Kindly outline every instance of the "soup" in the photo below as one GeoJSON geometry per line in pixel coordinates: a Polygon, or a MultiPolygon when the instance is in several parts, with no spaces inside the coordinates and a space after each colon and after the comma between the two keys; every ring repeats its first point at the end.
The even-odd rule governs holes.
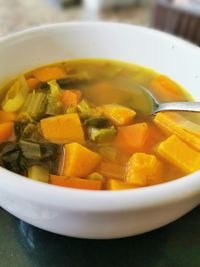
{"type": "Polygon", "coordinates": [[[0,94],[1,101],[0,118],[0,165],[9,170],[25,176],[30,179],[65,187],[96,190],[116,190],[136,188],[158,184],[175,179],[196,171],[200,168],[200,134],[199,115],[180,112],[161,112],[153,116],[151,115],[152,103],[151,99],[141,90],[140,86],[144,86],[150,90],[160,102],[177,101],[187,101],[192,99],[188,93],[172,80],[149,69],[135,65],[109,60],[99,60],[90,59],[86,60],[72,60],[41,67],[20,75],[3,87],[0,94]]]}

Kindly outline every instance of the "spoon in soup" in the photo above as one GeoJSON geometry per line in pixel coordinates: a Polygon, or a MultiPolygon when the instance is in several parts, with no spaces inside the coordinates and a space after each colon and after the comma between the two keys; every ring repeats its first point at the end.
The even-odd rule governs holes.
{"type": "Polygon", "coordinates": [[[141,85],[134,82],[136,86],[140,88],[151,100],[152,104],[152,108],[151,113],[152,115],[162,111],[185,111],[196,112],[200,112],[200,102],[189,102],[191,101],[185,102],[187,101],[179,102],[170,102],[160,103],[153,94],[150,90],[141,85]]]}

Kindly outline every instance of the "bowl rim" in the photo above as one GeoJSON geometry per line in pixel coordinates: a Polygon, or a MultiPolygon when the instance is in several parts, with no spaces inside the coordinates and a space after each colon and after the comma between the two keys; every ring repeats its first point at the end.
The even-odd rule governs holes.
{"type": "MultiPolygon", "coordinates": [[[[54,206],[58,208],[70,209],[78,211],[107,212],[129,210],[134,209],[139,210],[157,206],[161,206],[164,204],[170,204],[181,201],[183,199],[189,199],[194,196],[199,196],[199,203],[200,201],[200,180],[196,179],[200,176],[200,171],[185,176],[178,179],[160,184],[142,188],[114,191],[110,191],[106,190],[102,191],[74,189],[72,188],[65,188],[32,180],[0,167],[0,187],[3,192],[9,191],[11,193],[15,196],[23,196],[23,198],[43,204],[54,206]]],[[[149,28],[122,23],[108,22],[65,22],[59,23],[48,24],[26,29],[9,35],[0,37],[0,44],[17,39],[19,39],[28,34],[36,34],[42,31],[50,30],[58,28],[85,27],[118,27],[134,29],[136,32],[138,31],[168,40],[172,40],[177,44],[189,48],[194,51],[200,56],[200,51],[199,47],[179,38],[163,32],[149,28]]]]}

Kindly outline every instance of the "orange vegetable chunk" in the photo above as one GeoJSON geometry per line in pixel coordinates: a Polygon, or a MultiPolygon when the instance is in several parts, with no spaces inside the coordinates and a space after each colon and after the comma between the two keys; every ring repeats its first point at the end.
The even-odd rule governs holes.
{"type": "Polygon", "coordinates": [[[109,104],[101,107],[102,114],[110,120],[111,120],[113,124],[117,126],[126,125],[132,124],[136,113],[135,111],[129,108],[116,104],[109,104]]]}
{"type": "Polygon", "coordinates": [[[138,186],[145,186],[157,184],[162,182],[162,163],[153,155],[142,153],[135,153],[129,160],[127,167],[126,181],[131,184],[134,184],[138,186]]]}
{"type": "Polygon", "coordinates": [[[64,161],[62,175],[66,176],[67,177],[85,177],[89,175],[97,166],[100,162],[101,161],[101,157],[100,155],[96,153],[77,143],[73,143],[69,144],[64,145],[64,161]]]}
{"type": "Polygon", "coordinates": [[[7,112],[3,110],[0,110],[0,123],[7,122],[11,122],[16,120],[17,116],[17,114],[13,112],[7,112]]]}
{"type": "Polygon", "coordinates": [[[154,119],[154,123],[168,136],[174,134],[178,136],[181,140],[185,142],[192,147],[199,151],[200,151],[200,136],[198,136],[192,133],[194,131],[193,130],[192,126],[191,127],[191,133],[188,125],[190,125],[194,125],[194,129],[196,128],[194,123],[188,121],[183,117],[177,113],[173,112],[161,112],[156,115],[154,119]]]}
{"type": "Polygon", "coordinates": [[[66,77],[66,73],[64,69],[60,67],[54,66],[50,66],[46,67],[40,68],[34,71],[33,72],[33,76],[39,80],[39,81],[43,82],[47,82],[51,80],[55,80],[62,79],[66,77]]]}
{"type": "Polygon", "coordinates": [[[5,141],[9,139],[12,135],[14,131],[14,126],[13,122],[3,122],[5,123],[0,123],[0,143],[5,141]]]}
{"type": "Polygon", "coordinates": [[[120,190],[131,189],[139,187],[137,186],[136,186],[129,184],[126,183],[118,180],[113,179],[109,179],[107,183],[107,189],[110,190],[120,190]]]}
{"type": "Polygon", "coordinates": [[[39,86],[40,82],[38,79],[34,78],[29,78],[28,80],[27,78],[27,83],[30,89],[35,89],[39,86]]]}
{"type": "Polygon", "coordinates": [[[114,141],[114,143],[117,147],[125,152],[130,153],[132,153],[138,151],[144,151],[146,148],[148,144],[149,130],[148,124],[146,123],[138,123],[133,125],[127,126],[123,126],[118,128],[117,136],[116,137],[114,141]]]}
{"type": "Polygon", "coordinates": [[[77,142],[84,144],[83,143],[85,142],[84,138],[84,134],[79,116],[75,113],[71,114],[67,114],[55,116],[43,119],[40,122],[41,130],[44,137],[46,139],[52,142],[58,143],[77,142]]]}
{"type": "Polygon", "coordinates": [[[67,91],[63,91],[61,95],[61,101],[64,107],[68,107],[77,105],[80,102],[81,98],[81,91],[79,90],[65,90],[67,91]]]}
{"type": "Polygon", "coordinates": [[[183,94],[178,85],[173,81],[167,77],[163,75],[160,75],[154,79],[153,80],[151,83],[151,88],[156,97],[161,101],[177,101],[184,100],[186,99],[183,94]]]}
{"type": "Polygon", "coordinates": [[[122,180],[125,176],[125,167],[119,164],[114,163],[112,162],[108,162],[102,161],[99,166],[98,170],[101,174],[107,178],[120,179],[122,180]]]}
{"type": "Polygon", "coordinates": [[[179,168],[186,174],[187,174],[191,173],[200,169],[200,152],[197,151],[190,147],[179,139],[176,135],[172,135],[167,139],[165,141],[161,142],[157,150],[159,155],[166,159],[167,160],[172,164],[179,168]]]}
{"type": "Polygon", "coordinates": [[[79,178],[67,178],[63,176],[50,175],[51,180],[51,184],[58,185],[60,186],[73,188],[80,189],[97,190],[101,190],[102,188],[102,182],[98,180],[91,180],[79,178]]]}

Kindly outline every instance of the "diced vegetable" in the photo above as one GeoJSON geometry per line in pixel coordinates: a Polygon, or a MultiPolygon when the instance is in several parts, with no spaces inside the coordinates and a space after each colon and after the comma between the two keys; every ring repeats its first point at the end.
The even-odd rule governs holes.
{"type": "Polygon", "coordinates": [[[161,112],[156,115],[154,119],[154,123],[168,136],[172,134],[174,134],[178,136],[181,140],[185,142],[192,147],[200,151],[200,137],[195,134],[199,132],[192,122],[187,124],[187,120],[178,114],[174,112],[161,112]]]}
{"type": "Polygon", "coordinates": [[[43,82],[47,82],[51,80],[57,80],[65,78],[66,74],[65,70],[63,68],[54,66],[47,66],[49,67],[44,67],[33,71],[33,76],[39,80],[39,81],[43,82]]]}
{"type": "Polygon", "coordinates": [[[41,160],[42,156],[41,154],[40,145],[36,143],[31,142],[22,140],[20,140],[19,145],[21,149],[23,156],[28,159],[37,160],[41,160]]]}
{"type": "Polygon", "coordinates": [[[51,175],[51,182],[52,184],[67,187],[79,189],[96,190],[101,190],[102,188],[102,182],[99,180],[91,180],[79,178],[69,178],[67,179],[63,176],[59,176],[51,175]]]}
{"type": "Polygon", "coordinates": [[[71,89],[73,90],[67,90],[62,92],[61,95],[61,101],[64,107],[68,107],[75,106],[79,103],[81,99],[81,95],[82,95],[80,90],[75,90],[71,89]]]}
{"type": "Polygon", "coordinates": [[[144,122],[145,123],[138,123],[133,125],[127,126],[123,126],[118,128],[117,135],[114,141],[114,145],[118,147],[120,149],[127,153],[132,153],[138,151],[144,151],[148,145],[149,129],[148,124],[144,122]]]}
{"type": "Polygon", "coordinates": [[[162,176],[162,172],[163,170],[161,162],[153,155],[142,153],[135,153],[129,160],[127,166],[126,181],[131,184],[133,184],[139,186],[145,186],[157,184],[162,182],[163,181],[162,176]]]}
{"type": "Polygon", "coordinates": [[[101,160],[101,156],[96,153],[77,143],[72,143],[70,144],[66,144],[64,147],[65,156],[64,157],[64,163],[63,168],[62,175],[69,177],[86,177],[92,172],[93,172],[101,160]]]}
{"type": "Polygon", "coordinates": [[[9,139],[12,135],[14,132],[14,126],[13,122],[3,122],[5,123],[0,123],[0,143],[5,141],[9,139]]]}
{"type": "Polygon", "coordinates": [[[84,134],[81,123],[79,117],[76,113],[72,113],[74,114],[68,114],[55,116],[43,119],[40,122],[41,130],[44,137],[46,139],[52,142],[58,143],[77,142],[81,143],[82,145],[85,141],[84,138],[84,134]]]}
{"type": "Polygon", "coordinates": [[[11,122],[16,120],[17,116],[17,114],[13,112],[7,112],[3,110],[0,110],[0,123],[7,122],[11,122]]]}
{"type": "Polygon", "coordinates": [[[182,94],[180,94],[180,86],[179,86],[173,81],[167,77],[163,75],[160,75],[154,79],[153,80],[151,83],[151,88],[156,97],[161,101],[166,101],[164,102],[173,101],[179,101],[184,100],[187,98],[182,94]]]}
{"type": "Polygon", "coordinates": [[[49,179],[49,171],[46,167],[38,165],[34,165],[34,166],[29,167],[28,172],[28,177],[33,180],[43,182],[48,183],[49,179]]]}
{"type": "Polygon", "coordinates": [[[2,104],[2,109],[7,112],[15,112],[19,110],[21,108],[25,101],[28,93],[29,91],[29,89],[25,79],[24,76],[20,76],[17,80],[11,87],[8,91],[2,104]]]}
{"type": "Polygon", "coordinates": [[[66,114],[77,113],[78,112],[77,107],[73,106],[72,107],[68,107],[65,111],[66,114]]]}
{"type": "Polygon", "coordinates": [[[48,83],[50,87],[50,92],[47,97],[48,101],[46,109],[46,114],[49,115],[57,115],[61,114],[62,110],[61,93],[60,88],[56,81],[54,80],[53,80],[49,82],[48,83]]]}
{"type": "Polygon", "coordinates": [[[109,122],[108,119],[102,116],[98,117],[92,117],[88,119],[85,120],[84,123],[86,126],[90,126],[98,128],[102,128],[107,127],[109,126],[109,122]]]}
{"type": "Polygon", "coordinates": [[[19,114],[19,118],[22,119],[26,119],[31,120],[33,119],[38,120],[42,118],[46,113],[47,97],[45,93],[41,92],[37,92],[34,90],[33,92],[28,94],[27,98],[19,114]]]}
{"type": "Polygon", "coordinates": [[[26,168],[22,155],[21,151],[19,148],[18,144],[17,144],[13,142],[5,142],[1,144],[0,145],[0,164],[1,166],[6,168],[11,171],[21,174],[25,174],[26,168]]]}
{"type": "Polygon", "coordinates": [[[105,179],[102,174],[101,174],[97,172],[94,172],[90,174],[87,178],[87,179],[92,180],[97,180],[102,182],[103,184],[105,181],[105,179]]]}
{"type": "Polygon", "coordinates": [[[27,83],[29,88],[33,90],[34,89],[38,88],[39,84],[40,86],[40,81],[38,79],[34,78],[29,78],[28,80],[27,78],[27,83]]]}
{"type": "Polygon", "coordinates": [[[136,114],[137,113],[133,110],[123,106],[115,104],[109,104],[101,107],[102,114],[110,120],[111,120],[112,123],[117,126],[126,125],[132,124],[135,116],[136,114]]]}
{"type": "Polygon", "coordinates": [[[89,127],[88,129],[88,133],[89,137],[92,141],[103,142],[108,142],[110,141],[115,137],[116,133],[116,128],[115,130],[114,126],[112,126],[108,128],[103,128],[101,129],[93,127],[89,127]]]}
{"type": "Polygon", "coordinates": [[[91,108],[89,103],[84,98],[77,106],[78,111],[81,118],[85,119],[93,115],[94,117],[93,112],[94,110],[91,108]]]}
{"type": "Polygon", "coordinates": [[[107,190],[121,190],[132,189],[137,188],[139,187],[131,184],[128,184],[124,182],[117,180],[113,179],[109,179],[107,183],[107,190]]]}
{"type": "Polygon", "coordinates": [[[110,178],[123,180],[123,179],[125,176],[125,167],[123,166],[122,165],[107,161],[102,161],[99,166],[98,171],[100,173],[107,178],[110,178]]]}
{"type": "Polygon", "coordinates": [[[18,136],[18,137],[23,139],[26,140],[36,141],[40,141],[42,138],[38,130],[38,126],[37,125],[32,123],[28,123],[28,124],[24,126],[22,130],[18,136]]]}
{"type": "Polygon", "coordinates": [[[196,151],[180,140],[177,136],[173,135],[167,139],[160,144],[157,150],[160,156],[161,156],[177,167],[181,169],[185,174],[187,174],[191,173],[200,169],[200,152],[196,151]]]}

